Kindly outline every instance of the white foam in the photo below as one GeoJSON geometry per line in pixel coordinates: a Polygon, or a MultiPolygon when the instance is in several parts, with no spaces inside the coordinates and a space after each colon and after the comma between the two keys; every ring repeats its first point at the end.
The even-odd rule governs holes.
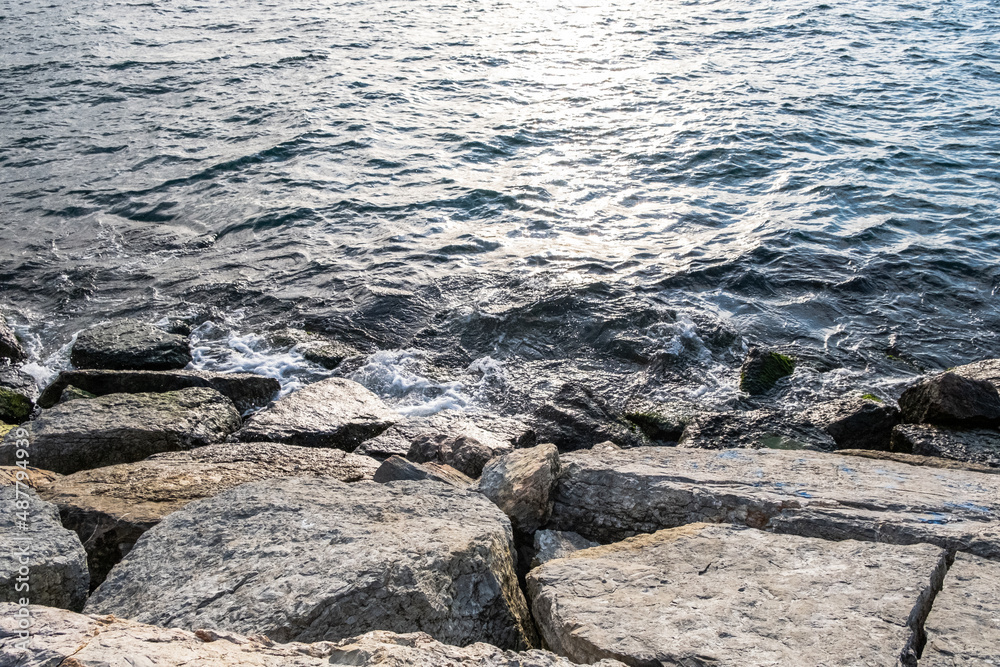
{"type": "Polygon", "coordinates": [[[368,357],[366,364],[351,374],[350,379],[355,380],[383,398],[399,412],[407,416],[427,416],[447,409],[464,410],[473,400],[466,391],[466,385],[460,381],[438,381],[426,376],[427,358],[418,350],[402,350],[387,350],[376,352],[368,357]]]}

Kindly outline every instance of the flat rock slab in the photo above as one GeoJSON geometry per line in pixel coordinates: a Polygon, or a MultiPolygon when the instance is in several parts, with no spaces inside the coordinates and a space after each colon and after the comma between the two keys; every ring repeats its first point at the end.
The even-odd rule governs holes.
{"type": "Polygon", "coordinates": [[[82,471],[60,478],[44,490],[42,497],[58,506],[64,526],[76,532],[84,542],[94,585],[101,583],[111,568],[127,553],[142,534],[165,517],[193,500],[210,497],[244,483],[284,477],[329,477],[345,483],[371,479],[378,465],[378,461],[337,450],[297,447],[273,443],[223,443],[180,452],[161,453],[142,461],[82,471]]]}
{"type": "Polygon", "coordinates": [[[57,508],[39,499],[33,490],[4,485],[0,490],[0,545],[0,602],[15,602],[24,597],[42,605],[78,610],[84,606],[89,589],[89,577],[85,552],[76,534],[61,525],[57,508]],[[27,567],[27,580],[23,579],[22,565],[27,567]],[[26,584],[28,589],[19,588],[26,584]]]}
{"type": "Polygon", "coordinates": [[[275,379],[248,373],[220,373],[187,370],[155,371],[95,370],[63,371],[40,395],[37,402],[40,407],[49,408],[57,404],[66,386],[72,386],[98,396],[115,393],[160,393],[194,387],[205,387],[214,389],[230,399],[241,413],[266,406],[280,390],[280,383],[275,379]]]}
{"type": "Polygon", "coordinates": [[[892,450],[924,456],[934,456],[952,460],[968,462],[1000,469],[1000,431],[994,428],[958,429],[920,424],[903,424],[895,427],[892,434],[892,450]]]}
{"type": "Polygon", "coordinates": [[[919,663],[920,667],[982,667],[1000,665],[1000,563],[960,553],[949,570],[942,589],[938,594],[925,624],[927,642],[919,663]]]}
{"type": "Polygon", "coordinates": [[[772,450],[727,450],[718,452],[667,448],[575,452],[561,456],[562,472],[556,486],[553,513],[547,528],[574,531],[602,543],[700,521],[742,524],[777,532],[838,540],[852,539],[899,544],[926,542],[1000,560],[1000,494],[995,476],[968,471],[912,466],[901,463],[817,452],[772,450]]]}
{"type": "Polygon", "coordinates": [[[881,460],[894,461],[910,465],[973,471],[988,474],[1000,474],[1000,468],[995,468],[979,464],[942,458],[938,457],[896,452],[888,452],[869,450],[859,450],[845,449],[838,450],[837,454],[881,460]]]}
{"type": "Polygon", "coordinates": [[[336,480],[291,478],[242,485],[209,499],[193,502],[150,529],[89,599],[88,613],[108,613],[165,627],[206,628],[265,635],[279,642],[337,640],[375,629],[399,632],[423,631],[443,642],[458,645],[484,641],[503,648],[518,649],[536,645],[532,625],[515,575],[512,530],[504,514],[481,495],[434,481],[342,484],[336,480]]]}
{"type": "Polygon", "coordinates": [[[120,370],[169,370],[182,368],[192,361],[188,337],[166,332],[150,324],[127,319],[99,325],[80,333],[72,348],[70,360],[78,368],[98,368],[120,370]]]}
{"type": "Polygon", "coordinates": [[[930,545],[899,546],[851,541],[833,542],[727,526],[696,524],[573,553],[568,558],[553,560],[528,573],[527,581],[534,617],[549,648],[579,663],[610,657],[637,667],[657,665],[711,665],[715,667],[891,666],[916,665],[919,626],[946,568],[946,551],[930,545]]]}
{"type": "MultiPolygon", "coordinates": [[[[86,400],[76,400],[60,404],[43,412],[37,419],[24,426],[29,432],[32,465],[63,474],[109,465],[137,461],[159,452],[189,449],[218,442],[235,431],[240,426],[240,416],[231,401],[211,388],[189,388],[174,392],[135,394],[113,394],[86,400]]],[[[16,462],[13,430],[0,445],[0,465],[10,465],[16,462]]]]}
{"type": "Polygon", "coordinates": [[[330,378],[307,386],[280,399],[274,404],[249,418],[238,434],[239,439],[246,442],[259,441],[280,442],[297,446],[330,447],[351,451],[363,441],[379,435],[401,418],[387,406],[376,395],[358,383],[342,378],[330,378]]]}

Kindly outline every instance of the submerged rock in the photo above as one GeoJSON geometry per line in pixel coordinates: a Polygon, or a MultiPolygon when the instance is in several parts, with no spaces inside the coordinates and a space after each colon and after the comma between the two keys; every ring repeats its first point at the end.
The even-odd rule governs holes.
{"type": "Polygon", "coordinates": [[[533,542],[535,553],[531,566],[533,568],[554,559],[564,558],[577,551],[593,547],[600,546],[598,542],[588,540],[577,533],[569,531],[539,530],[534,533],[533,542]]]}
{"type": "Polygon", "coordinates": [[[374,394],[358,383],[342,378],[330,378],[307,386],[280,399],[272,405],[249,418],[236,437],[245,442],[260,441],[280,442],[292,445],[314,447],[332,447],[352,451],[363,441],[377,436],[399,420],[399,416],[391,410],[374,394]]]}
{"type": "Polygon", "coordinates": [[[925,622],[926,644],[919,661],[920,667],[986,667],[1000,665],[1000,563],[959,553],[949,570],[942,589],[934,600],[933,607],[925,622]]]}
{"type": "Polygon", "coordinates": [[[996,387],[984,380],[973,379],[953,373],[945,373],[925,379],[904,391],[899,401],[903,422],[952,426],[975,427],[983,426],[994,427],[1000,424],[1000,396],[996,387]]]}
{"type": "Polygon", "coordinates": [[[187,337],[168,333],[147,323],[127,319],[96,326],[79,334],[71,352],[70,362],[78,368],[110,369],[115,370],[169,370],[182,368],[191,362],[190,346],[187,337]]]}
{"type": "Polygon", "coordinates": [[[766,393],[772,389],[779,380],[793,374],[795,367],[795,361],[790,357],[773,351],[752,347],[745,358],[740,373],[740,390],[751,395],[757,395],[766,393]]]}
{"type": "Polygon", "coordinates": [[[899,546],[851,541],[831,541],[772,534],[744,528],[694,524],[579,552],[545,564],[529,573],[527,583],[534,615],[547,646],[575,661],[585,663],[612,657],[635,667],[654,665],[714,665],[730,667],[765,665],[777,667],[882,665],[915,666],[920,644],[920,627],[947,567],[947,552],[929,545],[899,546]]]}
{"type": "MultiPolygon", "coordinates": [[[[31,464],[64,474],[102,466],[136,461],[159,452],[188,449],[220,441],[238,428],[241,420],[231,401],[212,389],[193,388],[159,394],[113,394],[86,400],[73,401],[55,406],[24,427],[29,431],[31,464]]],[[[17,461],[11,433],[0,443],[0,465],[11,465],[17,461]]]]}
{"type": "Polygon", "coordinates": [[[554,444],[544,444],[534,447],[515,451],[495,459],[486,466],[476,489],[496,504],[510,519],[514,530],[528,534],[533,533],[548,520],[552,507],[550,494],[559,472],[559,454],[554,444]]]}
{"type": "Polygon", "coordinates": [[[13,330],[9,326],[4,319],[0,316],[0,360],[7,359],[9,363],[21,363],[27,358],[24,349],[13,330]]]}
{"type": "Polygon", "coordinates": [[[359,350],[340,342],[318,334],[299,329],[290,328],[270,333],[267,338],[271,344],[281,347],[293,347],[301,353],[305,359],[330,370],[338,368],[344,360],[362,354],[359,350]]]}
{"type": "Polygon", "coordinates": [[[150,529],[89,599],[88,613],[109,613],[162,626],[201,627],[264,635],[280,642],[334,640],[375,629],[399,632],[425,631],[439,641],[461,646],[482,640],[503,648],[524,648],[536,643],[526,604],[516,580],[510,523],[500,510],[479,494],[436,482],[342,483],[333,480],[291,478],[242,485],[211,498],[191,503],[150,529]]]}
{"type": "Polygon", "coordinates": [[[638,428],[615,415],[604,401],[583,385],[575,383],[567,383],[562,386],[557,393],[536,412],[535,417],[538,442],[550,442],[556,445],[560,451],[571,451],[588,448],[601,442],[610,441],[622,447],[631,447],[646,444],[644,438],[638,428]]]}
{"type": "Polygon", "coordinates": [[[904,424],[896,427],[892,434],[892,450],[897,452],[927,456],[932,456],[973,463],[1000,469],[1000,432],[996,429],[954,429],[921,424],[904,424]]]}
{"type": "Polygon", "coordinates": [[[380,483],[386,483],[394,481],[410,481],[429,480],[451,484],[460,488],[467,488],[474,484],[474,480],[448,465],[433,463],[419,464],[395,455],[385,460],[379,467],[374,476],[374,481],[380,483]]]}
{"type": "Polygon", "coordinates": [[[777,449],[833,451],[837,446],[835,440],[823,429],[799,416],[792,416],[768,410],[754,410],[713,413],[702,413],[694,417],[686,426],[678,444],[680,448],[714,449],[744,448],[757,449],[762,448],[777,449]]]}
{"type": "Polygon", "coordinates": [[[0,486],[0,502],[4,510],[0,513],[0,578],[0,602],[16,602],[25,597],[38,604],[80,611],[85,603],[89,589],[89,577],[85,552],[76,534],[61,525],[56,507],[39,499],[35,492],[14,486],[0,486]]]}
{"type": "Polygon", "coordinates": [[[823,429],[835,440],[838,449],[863,449],[889,451],[890,446],[892,430],[901,420],[900,412],[898,408],[870,394],[847,396],[815,406],[799,414],[800,418],[823,429]]]}
{"type": "Polygon", "coordinates": [[[96,586],[132,547],[142,534],[165,517],[193,500],[210,497],[244,483],[290,476],[305,477],[324,477],[349,482],[371,479],[377,466],[377,461],[338,450],[297,447],[272,443],[222,443],[180,452],[161,453],[142,461],[82,471],[58,479],[44,489],[42,497],[58,506],[64,526],[79,534],[87,551],[92,583],[96,586]]]}

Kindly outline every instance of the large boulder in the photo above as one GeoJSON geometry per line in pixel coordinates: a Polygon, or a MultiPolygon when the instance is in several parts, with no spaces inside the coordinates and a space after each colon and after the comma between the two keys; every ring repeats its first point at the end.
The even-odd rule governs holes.
{"type": "Polygon", "coordinates": [[[1000,396],[996,387],[986,380],[977,380],[953,373],[944,373],[926,379],[908,388],[898,400],[904,422],[965,427],[994,427],[1000,424],[1000,396]]]}
{"type": "Polygon", "coordinates": [[[481,495],[436,482],[340,483],[335,480],[290,478],[242,485],[211,498],[193,502],[149,530],[93,594],[86,609],[91,613],[109,613],[156,625],[189,628],[203,627],[266,636],[279,642],[335,640],[378,629],[399,632],[424,631],[440,641],[462,646],[483,640],[505,649],[535,646],[536,639],[514,571],[513,538],[508,519],[481,495]]]}
{"type": "Polygon", "coordinates": [[[248,373],[219,373],[203,371],[125,371],[89,369],[64,371],[47,387],[43,390],[37,401],[40,407],[49,408],[58,403],[66,387],[71,386],[97,396],[115,393],[160,393],[194,387],[204,387],[214,389],[230,399],[241,413],[266,406],[280,390],[280,383],[276,379],[248,373]]]}
{"type": "Polygon", "coordinates": [[[499,457],[488,464],[483,471],[477,490],[496,504],[510,519],[514,530],[527,534],[533,533],[548,520],[552,507],[550,494],[559,472],[559,454],[555,445],[548,443],[529,448],[521,449],[499,457]]]}
{"type": "Polygon", "coordinates": [[[97,326],[80,333],[72,347],[70,358],[72,364],[78,368],[125,370],[167,370],[184,368],[192,360],[189,341],[185,336],[168,333],[152,325],[134,320],[125,319],[97,326]]]}
{"type": "Polygon", "coordinates": [[[309,385],[282,398],[272,405],[249,418],[236,437],[243,441],[269,441],[309,447],[331,447],[351,451],[363,441],[377,436],[399,420],[399,416],[391,410],[373,393],[358,383],[342,378],[330,378],[309,385]]]}
{"type": "Polygon", "coordinates": [[[610,441],[622,447],[631,447],[645,444],[645,439],[638,427],[615,414],[607,403],[588,388],[579,383],[565,383],[553,397],[535,412],[535,428],[538,442],[550,442],[556,445],[560,451],[571,451],[588,448],[601,442],[610,441]]]}
{"type": "Polygon", "coordinates": [[[108,572],[128,552],[143,533],[168,515],[194,500],[209,497],[244,483],[291,476],[332,478],[346,483],[371,479],[377,467],[376,460],[330,449],[297,447],[273,443],[223,443],[184,451],[157,454],[142,461],[80,471],[56,480],[44,489],[42,497],[58,506],[64,526],[79,534],[87,551],[93,586],[103,582],[108,572]]]}
{"type": "Polygon", "coordinates": [[[726,450],[719,452],[650,447],[616,451],[582,452],[561,455],[562,472],[556,486],[552,516],[546,528],[577,532],[589,539],[604,543],[699,521],[741,524],[776,532],[837,540],[851,539],[899,544],[927,542],[1000,560],[1000,502],[995,476],[967,471],[914,466],[888,461],[815,452],[780,450],[726,450]]]}
{"type": "Polygon", "coordinates": [[[932,456],[978,464],[1000,469],[1000,430],[987,428],[971,429],[955,429],[922,424],[905,424],[896,426],[892,434],[892,451],[925,456],[932,456]]]}
{"type": "Polygon", "coordinates": [[[934,600],[933,607],[925,622],[926,644],[919,662],[920,667],[986,667],[1000,665],[1000,563],[959,553],[948,572],[943,587],[934,600]]]}
{"type": "Polygon", "coordinates": [[[871,394],[846,396],[814,406],[799,415],[803,420],[813,424],[826,431],[834,440],[838,449],[863,449],[889,451],[892,429],[901,421],[900,412],[897,407],[871,394]]]}
{"type": "MultiPolygon", "coordinates": [[[[189,449],[221,441],[239,427],[240,417],[231,401],[212,389],[192,388],[157,394],[113,394],[86,400],[78,400],[60,404],[43,412],[39,417],[25,426],[29,433],[32,465],[64,474],[102,466],[137,461],[159,452],[189,449]]],[[[13,432],[5,437],[0,447],[0,465],[13,465],[16,461],[13,432]]]]}
{"type": "Polygon", "coordinates": [[[837,447],[836,442],[827,431],[802,417],[784,414],[769,410],[760,409],[748,411],[710,412],[698,414],[687,423],[678,444],[680,448],[713,449],[745,448],[798,449],[832,451],[837,447]]]}
{"type": "Polygon", "coordinates": [[[793,358],[774,351],[752,347],[748,352],[741,367],[739,387],[741,391],[751,395],[757,395],[767,393],[783,378],[793,374],[795,367],[795,362],[793,358]]]}
{"type": "Polygon", "coordinates": [[[12,486],[0,486],[0,543],[3,547],[0,551],[0,602],[17,602],[22,599],[29,599],[32,603],[80,611],[85,603],[89,589],[89,577],[85,552],[76,534],[61,526],[57,507],[39,499],[34,490],[12,486]]]}
{"type": "Polygon", "coordinates": [[[738,527],[695,524],[573,553],[565,559],[552,560],[528,574],[527,583],[535,619],[549,648],[583,664],[610,657],[636,667],[655,665],[691,665],[800,667],[807,664],[840,667],[867,665],[915,667],[920,645],[920,628],[947,567],[947,551],[928,545],[897,546],[848,540],[838,542],[774,534],[738,527]]]}
{"type": "Polygon", "coordinates": [[[26,354],[23,347],[14,332],[5,321],[3,317],[0,317],[0,364],[5,358],[9,364],[22,363],[26,358],[26,354]]]}

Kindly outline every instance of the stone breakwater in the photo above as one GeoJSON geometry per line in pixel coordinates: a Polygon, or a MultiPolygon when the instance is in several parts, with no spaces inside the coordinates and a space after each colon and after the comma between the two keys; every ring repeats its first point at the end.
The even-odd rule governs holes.
{"type": "MultiPolygon", "coordinates": [[[[124,320],[77,337],[70,369],[40,391],[18,367],[27,359],[15,335],[0,324],[0,432],[0,536],[15,547],[0,554],[0,664],[21,665],[534,665],[931,666],[1000,665],[1000,360],[986,360],[915,380],[897,402],[860,391],[792,415],[772,408],[709,413],[689,404],[636,404],[618,411],[584,385],[565,384],[527,416],[507,417],[453,411],[405,419],[364,386],[335,374],[353,352],[334,341],[309,341],[335,375],[278,398],[278,382],[251,374],[192,371],[186,334],[124,320]]],[[[741,369],[743,392],[765,396],[794,371],[796,360],[775,351],[753,349],[741,369]]]]}

